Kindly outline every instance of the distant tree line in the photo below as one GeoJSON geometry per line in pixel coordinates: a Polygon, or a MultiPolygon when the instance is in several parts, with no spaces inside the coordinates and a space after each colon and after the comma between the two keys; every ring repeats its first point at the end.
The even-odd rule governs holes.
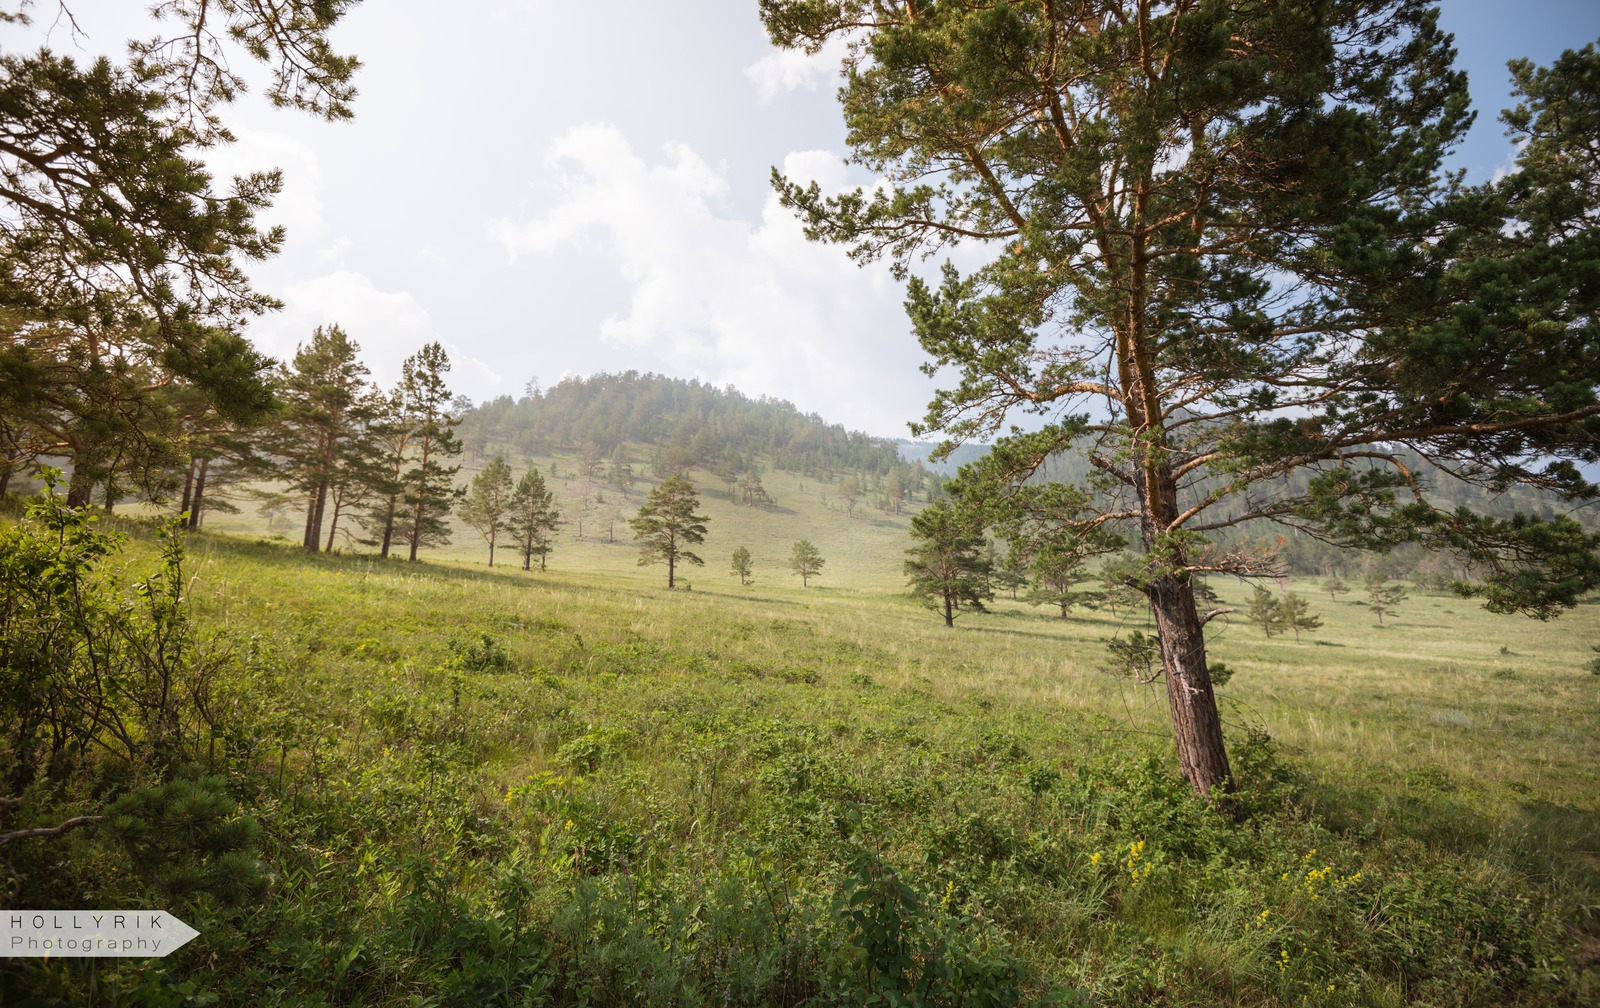
{"type": "Polygon", "coordinates": [[[498,543],[513,542],[527,569],[536,556],[544,566],[558,517],[537,470],[517,480],[503,460],[467,488],[455,485],[463,447],[456,429],[471,404],[448,388],[449,358],[440,343],[429,343],[403,362],[400,381],[386,390],[373,383],[357,343],[337,324],[318,327],[288,361],[263,368],[255,357],[248,362],[261,381],[247,402],[219,402],[215,391],[168,367],[135,340],[89,339],[81,329],[32,323],[13,315],[0,315],[0,365],[7,379],[0,388],[0,494],[49,463],[70,470],[67,501],[75,506],[98,502],[110,510],[127,499],[175,508],[188,528],[198,528],[211,511],[234,513],[251,503],[275,523],[292,514],[300,524],[299,542],[307,552],[330,551],[351,543],[374,547],[383,558],[401,550],[414,562],[422,550],[450,543],[450,514],[465,497],[461,518],[484,535],[492,560],[498,543]]]}

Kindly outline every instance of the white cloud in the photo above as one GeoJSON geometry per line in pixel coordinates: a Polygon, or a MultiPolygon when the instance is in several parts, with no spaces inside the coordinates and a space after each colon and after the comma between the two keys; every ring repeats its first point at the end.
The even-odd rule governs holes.
{"type": "Polygon", "coordinates": [[[288,243],[298,248],[312,250],[312,255],[326,262],[335,260],[349,241],[330,236],[322,197],[324,178],[319,157],[307,142],[283,133],[239,128],[235,130],[238,142],[208,150],[206,160],[220,189],[227,189],[231,177],[278,168],[283,172],[283,188],[271,208],[257,218],[263,228],[281,224],[286,228],[288,243]]]}
{"type": "MultiPolygon", "coordinates": [[[[610,261],[630,288],[628,303],[595,322],[602,339],[630,353],[625,367],[646,366],[638,358],[661,362],[672,374],[734,385],[751,394],[775,395],[834,420],[882,434],[904,433],[904,421],[923,412],[927,386],[915,369],[919,357],[900,306],[902,293],[883,267],[859,269],[839,249],[808,242],[794,217],[770,195],[757,223],[721,214],[718,207],[729,189],[724,173],[684,145],[668,145],[656,164],[640,158],[615,128],[585,125],[554,142],[545,163],[554,179],[553,202],[542,212],[522,221],[496,220],[488,229],[513,258],[551,256],[572,249],[593,249],[610,261]]],[[[784,173],[833,185],[845,179],[843,161],[829,152],[803,151],[786,157],[784,173]]]]}
{"type": "Polygon", "coordinates": [[[324,275],[292,281],[279,293],[285,310],[260,320],[251,327],[251,337],[259,348],[285,361],[291,358],[297,346],[307,341],[317,326],[339,324],[361,348],[361,356],[378,384],[387,387],[399,380],[402,361],[430,341],[441,340],[453,364],[451,387],[479,399],[503,392],[500,376],[489,365],[464,353],[459,346],[440,337],[428,312],[410,292],[381,290],[367,275],[337,269],[324,275]]]}
{"type": "Polygon", "coordinates": [[[777,49],[766,54],[754,63],[745,67],[744,74],[757,86],[758,102],[768,105],[780,95],[797,90],[816,91],[820,82],[836,74],[847,52],[846,42],[837,37],[832,39],[815,55],[808,55],[800,49],[777,49]]]}

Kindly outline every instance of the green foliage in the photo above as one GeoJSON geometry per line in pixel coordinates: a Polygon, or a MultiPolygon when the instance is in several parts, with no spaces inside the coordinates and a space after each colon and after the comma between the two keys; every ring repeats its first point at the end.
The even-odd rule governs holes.
{"type": "Polygon", "coordinates": [[[799,540],[793,543],[788,563],[791,570],[802,578],[802,587],[808,587],[810,578],[819,575],[826,562],[819,549],[808,540],[799,540]]]}
{"type": "Polygon", "coordinates": [[[523,559],[523,570],[530,570],[533,556],[539,556],[540,571],[546,570],[546,559],[553,550],[554,532],[559,522],[559,513],[553,502],[553,494],[536,468],[531,468],[519,481],[510,499],[506,525],[523,559]]]}
{"type": "Polygon", "coordinates": [[[333,549],[340,513],[362,504],[381,477],[382,458],[368,432],[378,420],[382,403],[371,396],[367,385],[368,369],[359,359],[359,347],[338,324],[316,328],[309,343],[298,346],[291,364],[280,368],[274,384],[284,407],[267,435],[269,449],[277,460],[276,476],[308,502],[302,546],[309,552],[333,549]],[[321,535],[325,518],[332,519],[325,548],[321,535]]]}
{"type": "MultiPolygon", "coordinates": [[[[1392,446],[1400,444],[1485,487],[1537,486],[1577,501],[1597,494],[1578,466],[1593,462],[1600,417],[1595,211],[1588,91],[1600,51],[1569,53],[1547,72],[1515,68],[1525,103],[1506,120],[1528,142],[1505,177],[1472,189],[1444,171],[1444,156],[1473,120],[1465,80],[1434,8],[1422,0],[1346,4],[1162,5],[1113,2],[1078,9],[958,0],[907,13],[853,0],[765,0],[761,17],[776,44],[813,53],[846,41],[841,106],[854,158],[891,183],[836,194],[773,174],[778,197],[813,239],[843,244],[860,263],[884,257],[907,283],[907,310],[932,374],[952,374],[917,431],[941,431],[953,444],[1004,434],[970,486],[974,505],[1003,509],[1060,481],[1044,475],[1050,458],[1082,451],[1088,471],[1029,516],[1088,536],[1123,523],[1138,535],[1140,582],[1168,633],[1160,639],[1176,684],[1205,680],[1189,576],[1197,569],[1257,577],[1274,568],[1265,550],[1218,548],[1209,535],[1256,521],[1289,519],[1328,540],[1376,549],[1407,541],[1457,554],[1485,576],[1462,589],[1483,595],[1492,610],[1550,617],[1600,582],[1599,538],[1568,518],[1503,518],[1441,506],[1392,446]],[[968,239],[998,250],[968,275],[949,262],[935,282],[909,274],[916,260],[968,239]],[[1014,414],[1044,417],[1021,431],[1014,414]]],[[[1219,716],[1208,690],[1171,694],[1178,751],[1202,793],[1227,781],[1219,716]]]]}
{"type": "Polygon", "coordinates": [[[1050,604],[1058,607],[1060,618],[1066,619],[1071,608],[1092,601],[1094,597],[1092,593],[1073,590],[1088,575],[1079,553],[1048,546],[1035,551],[1030,566],[1034,581],[1027,597],[1029,602],[1035,604],[1050,604]]]}
{"type": "Polygon", "coordinates": [[[101,567],[123,546],[123,537],[96,531],[96,517],[82,508],[65,507],[55,493],[57,472],[46,469],[46,491],[29,501],[22,523],[0,529],[0,697],[5,713],[1,772],[13,788],[27,786],[62,762],[100,753],[129,764],[179,765],[199,757],[209,744],[214,722],[216,678],[229,663],[227,652],[213,649],[193,627],[185,607],[184,545],[172,523],[161,529],[161,567],[127,589],[101,567]]]}
{"type": "MultiPolygon", "coordinates": [[[[842,471],[854,471],[878,475],[894,472],[909,485],[914,474],[919,484],[924,473],[899,461],[894,444],[800,413],[792,404],[766,397],[751,399],[735,390],[692,380],[633,372],[566,377],[553,387],[515,400],[506,395],[482,404],[467,414],[461,428],[464,439],[477,446],[513,449],[541,456],[562,445],[594,445],[599,459],[610,453],[609,481],[626,491],[631,483],[631,471],[618,468],[618,451],[627,459],[626,442],[650,447],[660,479],[693,466],[711,470],[730,483],[730,496],[740,490],[744,474],[756,475],[753,464],[757,456],[768,456],[773,469],[829,480],[842,471]]],[[[752,483],[750,503],[761,503],[752,483]]]]}
{"type": "Polygon", "coordinates": [[[1367,578],[1364,583],[1367,595],[1367,606],[1377,617],[1381,625],[1386,614],[1392,614],[1399,605],[1408,599],[1408,594],[1399,583],[1390,584],[1380,573],[1367,578]]]}
{"type": "Polygon", "coordinates": [[[1275,593],[1265,587],[1257,585],[1253,590],[1247,605],[1246,612],[1247,618],[1261,626],[1265,635],[1269,638],[1275,634],[1287,629],[1286,615],[1281,602],[1275,593]]]}
{"type": "MultiPolygon", "coordinates": [[[[1583,1005],[1594,980],[1579,956],[1595,883],[1585,859],[1596,819],[1584,776],[1593,756],[1582,687],[1549,656],[1581,651],[1592,637],[1582,626],[1524,626],[1447,597],[1429,600],[1433,628],[1373,641],[1359,606],[1329,607],[1324,650],[1222,632],[1206,645],[1239,670],[1223,705],[1282,734],[1281,746],[1256,727],[1234,738],[1235,814],[1191,793],[1159,737],[1162,687],[1090,674],[1096,641],[1129,620],[1090,610],[1067,624],[1003,601],[951,636],[902,595],[764,588],[751,593],[648,593],[643,578],[579,572],[539,578],[463,566],[418,569],[207,537],[192,541],[186,602],[200,626],[227,626],[238,663],[226,667],[218,748],[229,756],[226,788],[110,777],[32,787],[3,829],[52,824],[139,793],[151,868],[106,827],[4,845],[33,905],[160,905],[159,880],[204,876],[221,854],[182,845],[160,825],[191,802],[203,838],[247,816],[261,832],[236,850],[272,878],[268,899],[229,906],[216,894],[192,893],[202,940],[167,961],[104,965],[91,977],[69,961],[0,965],[0,998],[179,1005],[209,995],[220,1003],[838,1005],[863,1003],[1137,1005],[1583,1005]],[[1472,724],[1496,725],[1495,747],[1472,724]]],[[[160,542],[139,525],[122,522],[133,567],[160,542]]],[[[1144,630],[1140,677],[1159,672],[1156,648],[1144,630]]]]}
{"type": "Polygon", "coordinates": [[[842,928],[845,944],[833,951],[824,983],[825,1004],[898,1006],[906,1008],[956,1004],[1003,1008],[1022,1004],[1027,973],[997,935],[953,912],[948,891],[941,905],[932,893],[920,892],[870,850],[863,848],[850,860],[829,911],[842,928]]]}
{"type": "Polygon", "coordinates": [[[1309,604],[1305,598],[1293,592],[1285,593],[1279,604],[1279,612],[1282,626],[1293,633],[1298,643],[1301,633],[1319,629],[1322,625],[1322,621],[1310,612],[1309,604]]]}
{"type": "Polygon", "coordinates": [[[916,543],[908,550],[903,569],[909,580],[911,597],[921,599],[930,608],[941,612],[946,626],[953,626],[954,618],[961,609],[984,612],[984,601],[994,598],[991,580],[992,567],[988,557],[980,518],[961,511],[947,499],[942,498],[911,518],[911,534],[916,543]]]}
{"type": "Polygon", "coordinates": [[[496,455],[486,467],[474,477],[459,512],[462,519],[482,535],[490,549],[488,566],[493,567],[496,544],[502,531],[508,531],[514,498],[512,469],[502,456],[496,455]]]}
{"type": "Polygon", "coordinates": [[[748,548],[744,546],[738,546],[733,552],[731,559],[731,572],[739,577],[741,586],[753,583],[752,573],[753,567],[753,558],[748,548]]]}
{"type": "MultiPolygon", "coordinates": [[[[240,263],[274,255],[282,244],[282,228],[259,229],[255,215],[268,209],[283,184],[278,170],[243,173],[221,185],[203,162],[208,149],[233,141],[220,115],[244,90],[242,78],[228,66],[230,54],[270,66],[269,100],[333,118],[349,116],[357,60],[334,51],[327,36],[348,4],[306,0],[274,5],[200,2],[162,5],[149,13],[163,28],[139,27],[121,62],[102,57],[83,62],[51,52],[48,30],[32,36],[27,3],[7,5],[8,50],[0,60],[0,170],[6,181],[0,218],[0,325],[8,335],[0,361],[0,423],[10,464],[12,450],[73,460],[72,505],[87,504],[92,486],[103,483],[108,501],[123,496],[129,482],[152,493],[165,489],[160,471],[184,453],[177,428],[198,416],[171,400],[192,397],[227,424],[257,424],[273,405],[266,378],[272,363],[237,332],[247,318],[276,306],[276,300],[253,289],[240,263]]],[[[86,19],[80,27],[118,49],[86,19]]]]}
{"type": "Polygon", "coordinates": [[[403,362],[400,396],[411,431],[409,465],[400,476],[404,502],[410,513],[408,521],[402,522],[402,537],[409,543],[409,559],[415,563],[421,548],[446,544],[451,538],[446,517],[459,494],[452,481],[460,466],[446,466],[442,460],[461,454],[462,446],[454,430],[461,418],[451,412],[453,399],[443,379],[452,366],[441,344],[433,341],[403,362]]]}
{"type": "Polygon", "coordinates": [[[1105,668],[1114,675],[1133,678],[1141,683],[1151,683],[1161,675],[1159,642],[1154,635],[1147,635],[1136,629],[1125,638],[1114,638],[1105,642],[1111,658],[1105,668]]]}
{"type": "Polygon", "coordinates": [[[691,483],[683,476],[671,476],[656,487],[629,523],[634,530],[636,539],[641,541],[639,565],[665,562],[668,567],[668,589],[674,588],[676,567],[680,561],[702,566],[705,561],[687,548],[703,541],[706,535],[705,516],[693,513],[700,505],[691,483]]]}
{"type": "Polygon", "coordinates": [[[480,633],[477,641],[462,642],[453,640],[449,643],[451,654],[451,665],[473,672],[501,673],[512,671],[515,667],[515,660],[499,641],[487,633],[480,633]]]}
{"type": "Polygon", "coordinates": [[[267,893],[271,874],[257,856],[262,827],[254,818],[241,813],[222,776],[208,775],[180,778],[125,794],[106,809],[106,830],[125,847],[135,868],[161,897],[187,907],[207,900],[229,909],[261,903],[267,893]]]}

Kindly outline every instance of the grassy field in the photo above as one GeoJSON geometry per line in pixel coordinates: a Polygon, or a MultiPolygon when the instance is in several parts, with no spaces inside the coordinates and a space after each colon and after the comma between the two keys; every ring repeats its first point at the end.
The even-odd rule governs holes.
{"type": "MultiPolygon", "coordinates": [[[[897,517],[862,501],[851,516],[837,494],[837,481],[826,482],[783,471],[768,472],[761,478],[774,504],[751,508],[730,501],[724,483],[707,472],[691,472],[708,522],[708,539],[698,550],[707,566],[687,571],[692,582],[722,582],[727,578],[732,550],[743,544],[754,555],[757,578],[766,584],[795,577],[786,566],[793,541],[806,538],[818,545],[825,557],[822,584],[893,591],[899,584],[911,509],[897,517]]],[[[636,568],[638,552],[627,523],[645,500],[655,481],[641,477],[628,492],[604,483],[594,483],[594,490],[603,500],[593,502],[578,534],[583,481],[572,477],[578,463],[569,455],[512,462],[519,477],[528,465],[537,465],[545,474],[554,460],[561,475],[549,481],[563,520],[549,564],[562,571],[605,571],[624,574],[636,568]]],[[[211,514],[205,521],[209,530],[241,537],[282,536],[298,540],[303,513],[280,519],[275,528],[247,505],[239,515],[211,514]]],[[[488,547],[476,531],[454,519],[452,543],[424,554],[432,561],[486,564],[488,547]]],[[[496,565],[521,566],[502,541],[496,565]]],[[[479,469],[468,464],[457,477],[457,485],[466,485],[479,469]]],[[[341,548],[359,552],[367,549],[343,540],[341,548]]]]}
{"type": "MultiPolygon", "coordinates": [[[[190,541],[188,597],[199,625],[226,636],[228,728],[217,763],[260,832],[269,895],[239,906],[190,901],[205,937],[167,961],[91,966],[64,960],[26,982],[67,1002],[91,988],[112,1003],[188,1003],[174,989],[242,1004],[920,1004],[1581,1005],[1599,998],[1600,679],[1582,669],[1600,635],[1600,608],[1588,604],[1550,624],[1487,614],[1465,601],[1417,592],[1381,625],[1353,599],[1310,595],[1326,625],[1300,642],[1263,634],[1236,614],[1213,623],[1212,654],[1235,671],[1220,693],[1243,793],[1241,823],[1194,798],[1176,776],[1161,689],[1108,673],[1106,639],[1146,627],[1142,616],[1075,611],[1068,620],[1005,598],[949,628],[899,591],[904,519],[795,506],[824,488],[775,474],[766,480],[781,510],[766,514],[702,494],[713,532],[691,591],[665,592],[660,569],[636,567],[632,545],[563,539],[543,575],[435,556],[419,566],[355,555],[308,557],[282,543],[225,535],[222,520],[190,541]],[[778,560],[804,534],[830,561],[820,584],[804,590],[778,560]],[[743,543],[758,556],[757,583],[740,588],[722,558],[743,543]]],[[[50,891],[106,901],[157,897],[117,864],[126,856],[113,838],[86,830],[18,865],[50,891]]],[[[128,581],[154,562],[148,534],[131,525],[128,581]]],[[[1248,589],[1217,584],[1225,601],[1241,602],[1248,589]]]]}

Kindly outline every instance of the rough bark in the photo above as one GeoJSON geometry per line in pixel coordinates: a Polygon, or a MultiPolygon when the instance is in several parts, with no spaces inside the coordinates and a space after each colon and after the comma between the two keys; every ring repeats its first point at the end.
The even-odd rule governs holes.
{"type": "Polygon", "coordinates": [[[187,527],[191,529],[198,529],[202,526],[204,509],[206,483],[209,466],[209,458],[202,458],[196,478],[193,493],[193,498],[190,504],[190,516],[187,527]]]}
{"type": "Polygon", "coordinates": [[[193,527],[190,519],[193,496],[193,490],[198,459],[191,457],[186,473],[179,511],[180,517],[180,527],[187,528],[193,527]]]}
{"type": "Polygon", "coordinates": [[[1196,609],[1191,582],[1164,575],[1149,585],[1146,591],[1155,617],[1172,722],[1182,772],[1198,792],[1209,795],[1214,789],[1229,794],[1234,788],[1224,742],[1220,718],[1207,667],[1203,626],[1196,609]]]}
{"type": "Polygon", "coordinates": [[[338,523],[342,509],[342,494],[335,493],[334,506],[324,552],[332,552],[335,544],[338,523]]]}

